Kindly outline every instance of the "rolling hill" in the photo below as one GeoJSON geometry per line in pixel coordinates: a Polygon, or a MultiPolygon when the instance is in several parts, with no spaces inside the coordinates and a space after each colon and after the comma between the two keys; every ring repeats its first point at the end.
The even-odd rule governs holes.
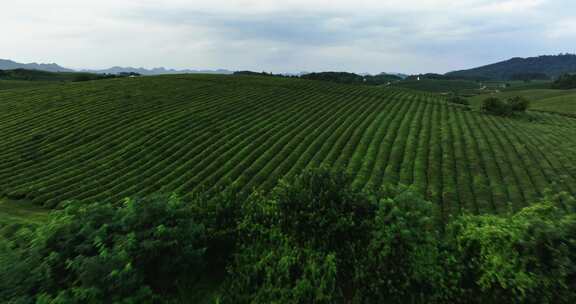
{"type": "Polygon", "coordinates": [[[481,87],[479,84],[473,81],[459,80],[448,80],[426,79],[419,80],[405,80],[397,82],[393,84],[394,86],[409,89],[427,92],[437,93],[454,92],[464,92],[473,90],[477,90],[481,87]]]}
{"type": "MultiPolygon", "coordinates": [[[[559,113],[576,116],[576,90],[564,90],[542,89],[528,89],[524,90],[513,90],[501,92],[492,96],[504,98],[516,96],[522,96],[531,101],[530,109],[534,110],[559,113]]],[[[470,98],[471,104],[476,105],[480,105],[483,99],[487,97],[486,95],[478,95],[470,98]]]]}
{"type": "Polygon", "coordinates": [[[576,55],[572,54],[564,54],[564,55],[532,57],[528,58],[516,58],[484,66],[471,69],[451,72],[446,74],[446,76],[467,79],[480,79],[509,80],[515,75],[535,73],[542,73],[550,77],[555,78],[563,74],[576,72],[576,55]]]}
{"type": "Polygon", "coordinates": [[[186,196],[197,191],[217,191],[232,184],[247,192],[255,188],[270,190],[280,178],[297,173],[306,168],[321,166],[344,168],[354,176],[354,184],[360,188],[401,184],[410,185],[440,206],[444,216],[468,210],[474,212],[502,212],[510,208],[517,209],[535,201],[548,189],[576,193],[576,119],[545,113],[529,113],[525,118],[503,118],[487,115],[448,104],[434,95],[396,88],[344,85],[318,81],[250,76],[181,75],[116,79],[38,87],[27,90],[0,90],[0,196],[13,200],[27,200],[50,207],[66,200],[114,201],[127,197],[162,192],[176,192],[186,196]]]}

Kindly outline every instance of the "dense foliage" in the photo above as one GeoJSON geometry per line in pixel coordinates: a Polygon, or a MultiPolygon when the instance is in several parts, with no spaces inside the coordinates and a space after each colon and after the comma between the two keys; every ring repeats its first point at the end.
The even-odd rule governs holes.
{"type": "Polygon", "coordinates": [[[565,74],[561,76],[554,82],[553,81],[552,88],[557,89],[565,89],[563,90],[570,89],[576,89],[576,74],[565,74]]]}
{"type": "Polygon", "coordinates": [[[389,74],[369,75],[360,75],[352,73],[344,72],[322,72],[316,73],[305,74],[301,76],[302,79],[327,81],[345,84],[355,84],[378,85],[386,85],[391,83],[403,79],[398,76],[389,74]]]}
{"type": "Polygon", "coordinates": [[[98,80],[122,77],[128,76],[130,75],[120,75],[98,74],[75,72],[51,72],[35,70],[16,69],[14,70],[0,70],[0,80],[10,80],[33,81],[83,81],[98,80]]]}
{"type": "Polygon", "coordinates": [[[396,82],[394,85],[398,87],[427,92],[438,93],[457,92],[455,93],[472,92],[476,92],[480,88],[479,83],[474,81],[464,80],[456,80],[436,79],[432,79],[426,78],[417,80],[417,78],[396,82]]]}
{"type": "Polygon", "coordinates": [[[102,203],[87,204],[69,203],[62,210],[53,212],[51,222],[34,230],[26,229],[17,230],[11,235],[4,235],[0,240],[0,302],[30,303],[35,300],[44,303],[108,303],[129,302],[149,303],[162,298],[164,294],[174,293],[176,287],[184,280],[191,280],[205,272],[204,258],[207,242],[204,226],[193,220],[192,209],[175,197],[154,197],[146,199],[127,199],[119,206],[102,203]]]}
{"type": "Polygon", "coordinates": [[[528,82],[534,80],[548,80],[551,78],[550,77],[543,73],[533,72],[531,73],[520,73],[514,74],[510,76],[509,80],[522,81],[528,82]]]}
{"type": "Polygon", "coordinates": [[[491,97],[487,98],[482,102],[481,107],[481,111],[488,113],[501,116],[509,116],[519,112],[525,112],[529,108],[530,102],[529,100],[521,96],[513,96],[515,97],[510,97],[504,100],[496,97],[491,97]]]}
{"type": "Polygon", "coordinates": [[[121,205],[70,203],[54,213],[51,222],[36,228],[11,228],[4,231],[0,243],[0,301],[12,303],[134,303],[190,301],[177,295],[182,287],[195,288],[187,282],[201,279],[204,273],[228,269],[215,301],[223,303],[572,303],[576,298],[576,200],[565,194],[550,196],[538,203],[514,213],[510,212],[499,215],[463,215],[444,223],[436,207],[408,189],[377,189],[367,192],[356,189],[351,178],[345,174],[322,169],[304,172],[300,177],[285,180],[268,195],[257,192],[243,202],[232,190],[213,197],[199,195],[185,201],[176,197],[156,196],[146,199],[128,199],[121,205]]]}
{"type": "Polygon", "coordinates": [[[467,99],[463,97],[453,93],[447,99],[449,103],[463,105],[470,105],[470,103],[467,99]]]}

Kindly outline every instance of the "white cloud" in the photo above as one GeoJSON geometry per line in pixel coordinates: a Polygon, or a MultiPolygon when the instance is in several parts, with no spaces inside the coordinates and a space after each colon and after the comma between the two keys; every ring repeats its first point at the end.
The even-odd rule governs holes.
{"type": "Polygon", "coordinates": [[[534,55],[552,46],[566,52],[576,34],[576,23],[570,14],[576,7],[571,0],[354,0],[82,0],[20,0],[4,3],[0,23],[3,33],[0,43],[0,57],[24,61],[52,61],[74,67],[104,67],[113,65],[166,66],[181,68],[233,68],[281,71],[332,69],[375,72],[389,70],[413,72],[442,71],[470,66],[512,56],[534,55]]]}

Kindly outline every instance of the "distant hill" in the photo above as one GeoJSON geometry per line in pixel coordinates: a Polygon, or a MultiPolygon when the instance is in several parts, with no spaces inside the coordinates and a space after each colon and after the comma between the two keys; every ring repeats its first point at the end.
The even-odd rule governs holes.
{"type": "Polygon", "coordinates": [[[563,74],[576,72],[576,55],[572,54],[563,54],[559,55],[544,56],[525,58],[513,58],[509,60],[467,70],[456,71],[445,74],[447,76],[465,79],[482,79],[509,80],[517,78],[523,75],[532,75],[544,74],[551,78],[555,78],[563,74]]]}
{"type": "Polygon", "coordinates": [[[36,70],[52,72],[72,72],[75,70],[65,68],[58,65],[54,63],[48,64],[29,63],[27,64],[20,63],[10,60],[0,59],[0,70],[10,70],[19,69],[36,70]]]}
{"type": "Polygon", "coordinates": [[[27,63],[29,64],[20,63],[10,60],[0,59],[0,70],[13,70],[17,69],[34,70],[53,72],[81,72],[101,74],[137,73],[143,75],[156,75],[179,74],[232,74],[232,72],[224,69],[210,70],[197,70],[185,69],[183,70],[169,69],[162,67],[150,69],[129,67],[118,67],[118,66],[106,69],[96,70],[90,70],[86,69],[82,70],[77,70],[66,68],[54,63],[49,64],[27,63]]]}

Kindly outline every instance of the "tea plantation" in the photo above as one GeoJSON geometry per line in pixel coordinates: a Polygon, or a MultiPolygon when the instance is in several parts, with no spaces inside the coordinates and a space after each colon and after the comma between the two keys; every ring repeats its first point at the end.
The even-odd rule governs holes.
{"type": "Polygon", "coordinates": [[[51,207],[68,200],[118,201],[126,197],[145,196],[155,193],[178,193],[186,197],[194,193],[219,191],[232,185],[248,194],[254,189],[271,190],[280,178],[297,174],[308,168],[325,167],[344,170],[352,175],[354,187],[366,189],[388,185],[408,185],[439,206],[440,213],[445,217],[465,211],[480,213],[517,210],[539,199],[547,190],[576,192],[576,119],[548,113],[532,112],[516,117],[496,117],[448,103],[436,95],[415,92],[403,89],[346,85],[316,81],[267,77],[195,75],[128,78],[42,86],[26,89],[0,90],[0,196],[12,200],[24,200],[51,207]]]}

